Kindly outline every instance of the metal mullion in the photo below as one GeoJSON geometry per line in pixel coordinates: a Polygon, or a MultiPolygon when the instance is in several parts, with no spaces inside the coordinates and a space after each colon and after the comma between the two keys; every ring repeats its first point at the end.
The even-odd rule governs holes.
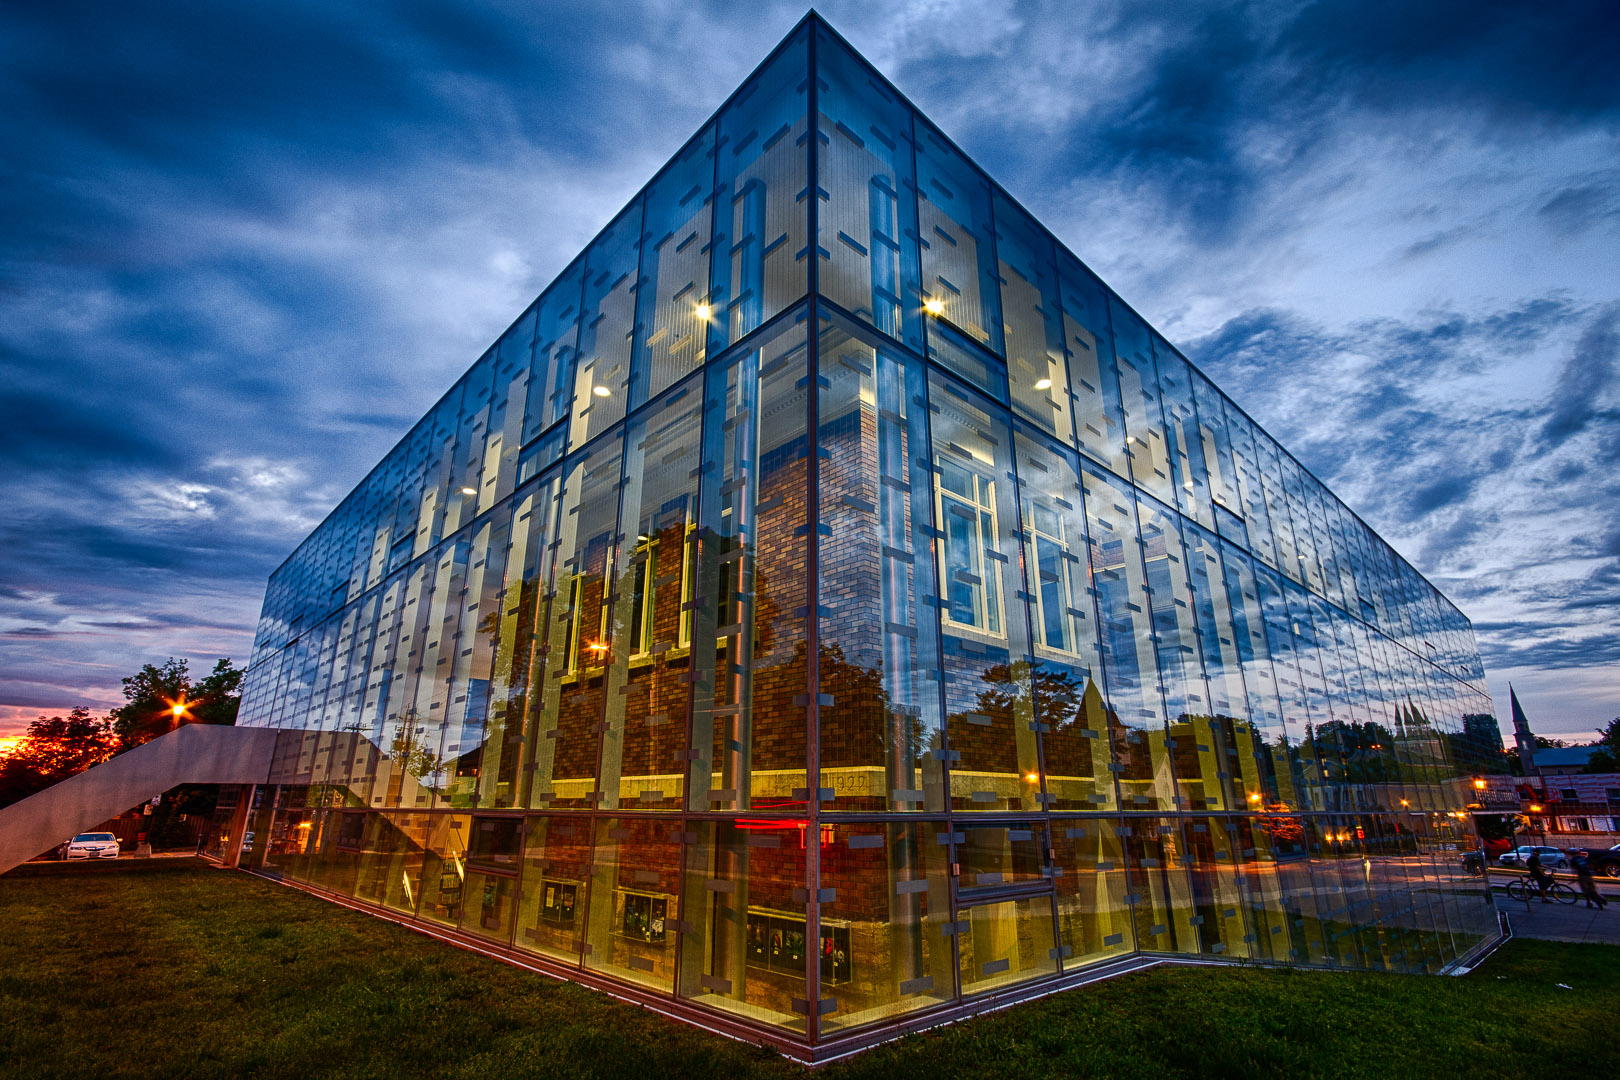
{"type": "Polygon", "coordinates": [[[807,270],[807,291],[809,298],[807,334],[806,471],[807,478],[806,691],[807,819],[804,868],[805,880],[806,1039],[813,1044],[820,1036],[821,991],[820,978],[820,826],[821,786],[819,733],[820,717],[820,620],[819,611],[820,507],[819,206],[819,108],[817,50],[818,20],[811,18],[806,24],[807,97],[807,154],[809,263],[807,270]]]}

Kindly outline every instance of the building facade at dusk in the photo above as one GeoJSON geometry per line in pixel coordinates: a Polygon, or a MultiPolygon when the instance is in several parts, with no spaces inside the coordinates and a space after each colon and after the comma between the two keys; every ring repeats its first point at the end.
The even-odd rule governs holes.
{"type": "Polygon", "coordinates": [[[1470,625],[1464,616],[971,162],[820,20],[809,16],[271,577],[239,722],[283,731],[268,784],[249,790],[252,868],[813,1061],[939,1020],[1169,958],[1441,973],[1497,940],[1496,915],[1460,855],[1473,845],[1460,747],[1492,711],[1470,625]]]}

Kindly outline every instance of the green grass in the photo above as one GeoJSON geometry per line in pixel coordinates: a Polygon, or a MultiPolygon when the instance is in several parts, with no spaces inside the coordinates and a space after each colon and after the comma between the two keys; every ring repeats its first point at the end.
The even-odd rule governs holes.
{"type": "MultiPolygon", "coordinates": [[[[767,1051],[703,1033],[577,986],[557,982],[446,946],[393,925],[242,874],[153,864],[124,872],[0,878],[0,1075],[10,1078],[430,1078],[434,1080],[752,1078],[805,1077],[807,1072],[767,1051]]],[[[1286,1076],[1519,1078],[1531,1075],[1614,1075],[1613,1009],[1620,1000],[1620,947],[1514,941],[1471,975],[1458,978],[1211,968],[1158,968],[907,1038],[818,1071],[815,1080],[1070,1077],[1286,1076]]]]}

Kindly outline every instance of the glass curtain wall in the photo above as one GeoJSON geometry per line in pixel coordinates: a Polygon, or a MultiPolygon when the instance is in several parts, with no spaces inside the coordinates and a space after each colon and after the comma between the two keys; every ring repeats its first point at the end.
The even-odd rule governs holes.
{"type": "Polygon", "coordinates": [[[273,575],[240,721],[284,729],[270,784],[253,795],[245,864],[655,999],[801,1046],[847,1038],[1145,955],[1438,972],[1496,934],[1490,906],[1464,873],[1466,764],[1488,759],[1496,729],[1468,621],[819,20],[808,19],[273,575]]]}

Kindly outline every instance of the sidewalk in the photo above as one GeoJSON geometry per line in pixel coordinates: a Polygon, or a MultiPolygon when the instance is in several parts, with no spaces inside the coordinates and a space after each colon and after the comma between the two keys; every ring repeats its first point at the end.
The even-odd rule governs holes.
{"type": "Polygon", "coordinates": [[[1586,908],[1582,900],[1573,905],[1543,904],[1534,900],[1528,905],[1510,900],[1498,892],[1495,899],[1497,909],[1508,914],[1514,936],[1555,941],[1620,945],[1620,902],[1611,900],[1607,908],[1600,910],[1586,908]]]}

